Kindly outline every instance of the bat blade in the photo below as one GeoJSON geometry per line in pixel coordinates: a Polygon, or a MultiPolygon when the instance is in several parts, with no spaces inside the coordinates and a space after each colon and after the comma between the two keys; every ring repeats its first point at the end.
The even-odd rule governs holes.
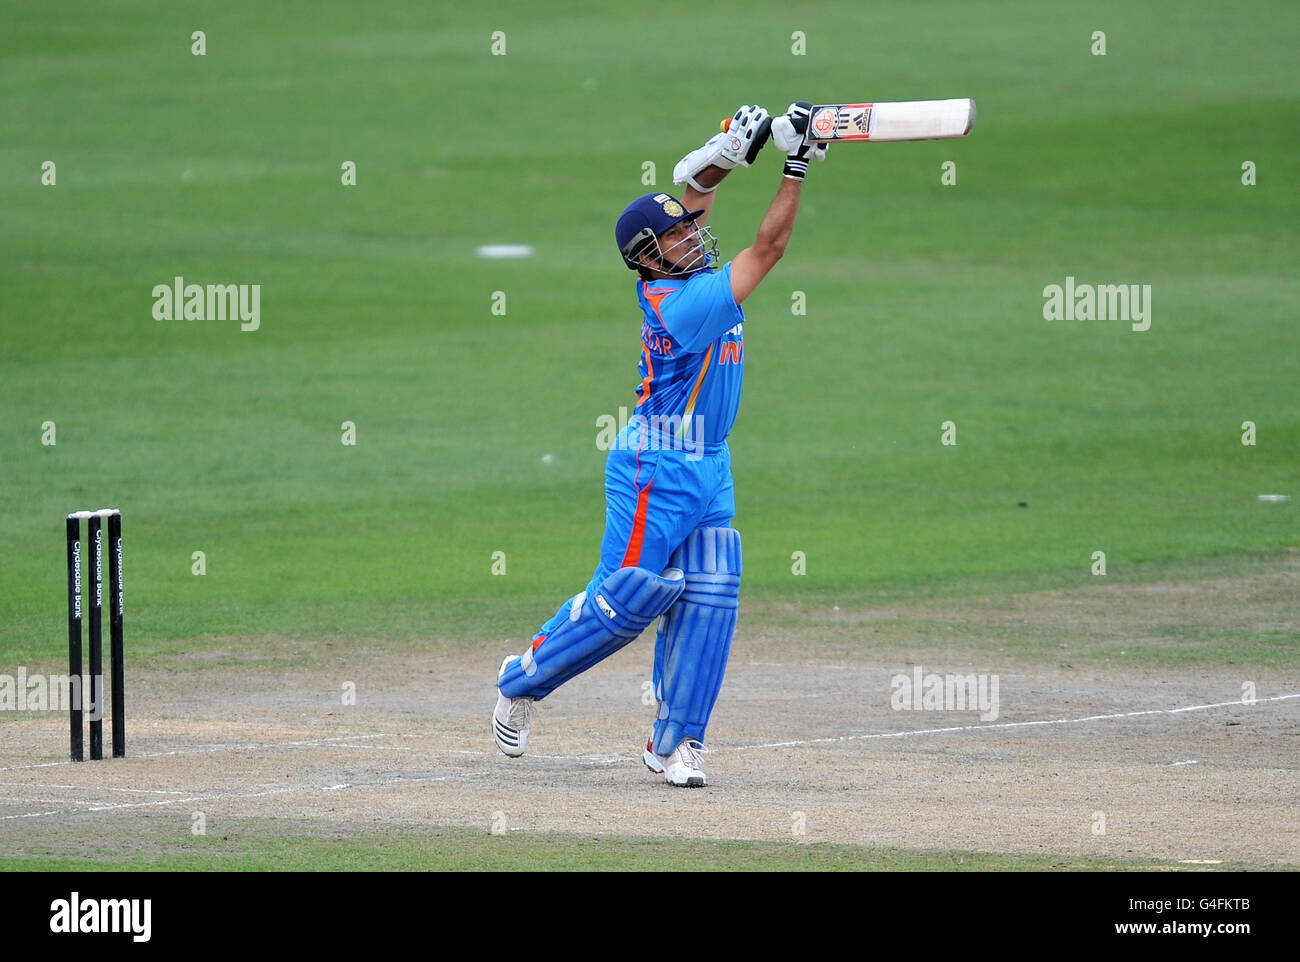
{"type": "Polygon", "coordinates": [[[971,133],[975,120],[975,102],[970,99],[960,99],[880,103],[814,105],[811,111],[807,141],[818,143],[849,142],[894,142],[961,138],[971,133]]]}

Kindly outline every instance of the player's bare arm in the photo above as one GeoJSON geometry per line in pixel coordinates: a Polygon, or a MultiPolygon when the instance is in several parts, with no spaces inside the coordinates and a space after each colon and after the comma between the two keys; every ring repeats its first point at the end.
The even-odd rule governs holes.
{"type": "Polygon", "coordinates": [[[784,178],[760,226],[754,244],[738,253],[731,265],[731,289],[737,304],[742,303],[772,269],[784,254],[792,233],[797,214],[802,181],[784,178]]]}
{"type": "Polygon", "coordinates": [[[703,212],[696,220],[702,226],[707,220],[710,213],[716,196],[715,189],[732,169],[711,165],[695,175],[694,181],[708,190],[703,191],[688,183],[684,191],[682,201],[687,208],[693,210],[702,210],[703,212]]]}
{"type": "Polygon", "coordinates": [[[732,292],[737,304],[742,303],[772,269],[785,253],[797,215],[802,182],[811,159],[825,160],[826,145],[806,142],[811,103],[801,101],[790,105],[788,112],[771,123],[772,142],[787,153],[782,182],[759,228],[754,244],[739,253],[732,262],[731,273],[732,292]]]}

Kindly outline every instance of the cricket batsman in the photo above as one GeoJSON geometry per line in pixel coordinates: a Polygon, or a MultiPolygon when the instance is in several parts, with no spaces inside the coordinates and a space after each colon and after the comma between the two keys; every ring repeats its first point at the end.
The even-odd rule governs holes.
{"type": "Polygon", "coordinates": [[[492,728],[498,748],[510,757],[524,755],[538,700],[636,639],[651,622],[661,617],[655,644],[652,676],[658,711],[642,758],[649,769],[677,787],[703,787],[706,780],[701,757],[706,730],[723,681],[736,623],[742,566],[740,534],[730,526],[736,508],[727,439],[739,407],[744,370],[743,303],[783,256],[793,229],[809,160],[825,160],[826,146],[805,143],[811,104],[799,101],[774,120],[762,107],[746,105],[737,110],[726,129],[681,159],[674,169],[674,183],[686,185],[680,201],[664,192],[642,196],[627,206],[616,223],[616,243],[626,267],[637,272],[636,291],[641,314],[640,380],[634,413],[610,450],[606,467],[606,521],[599,562],[589,584],[543,624],[522,656],[508,656],[500,663],[492,728]],[[720,265],[716,238],[706,225],[718,185],[736,166],[749,167],[769,138],[786,154],[782,180],[751,246],[720,265]]]}

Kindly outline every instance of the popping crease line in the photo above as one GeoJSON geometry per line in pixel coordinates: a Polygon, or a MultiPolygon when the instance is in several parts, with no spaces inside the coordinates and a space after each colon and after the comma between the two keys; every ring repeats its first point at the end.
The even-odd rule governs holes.
{"type": "Polygon", "coordinates": [[[1239,700],[1169,709],[1153,709],[1069,718],[954,726],[939,728],[904,731],[835,736],[822,738],[740,746],[718,746],[715,750],[741,751],[801,746],[859,740],[911,737],[925,735],[1026,727],[1075,724],[1156,715],[1170,715],[1232,706],[1249,708],[1258,703],[1300,698],[1300,693],[1275,696],[1257,697],[1250,704],[1239,700]]]}
{"type": "Polygon", "coordinates": [[[68,815],[126,809],[140,808],[228,799],[238,800],[292,794],[307,791],[335,791],[386,787],[392,784],[469,781],[491,773],[484,771],[440,775],[402,775],[370,782],[348,783],[324,786],[313,784],[302,784],[254,792],[218,792],[191,794],[186,797],[145,802],[104,803],[87,800],[31,799],[29,800],[70,803],[80,807],[5,815],[0,815],[0,821],[43,817],[54,815],[68,815]]]}
{"type": "MultiPolygon", "coordinates": [[[[187,754],[195,754],[226,751],[242,751],[277,748],[313,747],[359,740],[399,737],[417,737],[409,733],[372,733],[278,742],[226,742],[153,752],[139,752],[132,754],[131,759],[159,758],[187,754]]],[[[64,759],[59,761],[21,765],[1,766],[0,772],[84,764],[64,759]]],[[[342,744],[337,747],[360,749],[374,747],[342,744]]]]}

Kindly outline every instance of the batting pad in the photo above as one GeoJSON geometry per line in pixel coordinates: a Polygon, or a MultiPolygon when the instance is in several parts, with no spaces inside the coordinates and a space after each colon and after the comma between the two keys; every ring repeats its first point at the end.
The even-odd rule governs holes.
{"type": "Polygon", "coordinates": [[[733,528],[696,528],[669,561],[684,571],[686,583],[682,594],[665,615],[656,640],[657,662],[662,664],[662,677],[658,680],[659,710],[653,741],[653,751],[662,757],[670,754],[684,737],[702,741],[721,687],[738,615],[738,600],[742,569],[741,538],[733,528]]]}
{"type": "Polygon", "coordinates": [[[583,593],[573,599],[569,617],[507,667],[498,680],[498,689],[507,697],[543,698],[560,685],[617,651],[636,638],[656,618],[665,612],[682,593],[685,583],[683,572],[671,566],[660,576],[647,569],[629,566],[618,569],[605,579],[592,598],[583,593]]]}

